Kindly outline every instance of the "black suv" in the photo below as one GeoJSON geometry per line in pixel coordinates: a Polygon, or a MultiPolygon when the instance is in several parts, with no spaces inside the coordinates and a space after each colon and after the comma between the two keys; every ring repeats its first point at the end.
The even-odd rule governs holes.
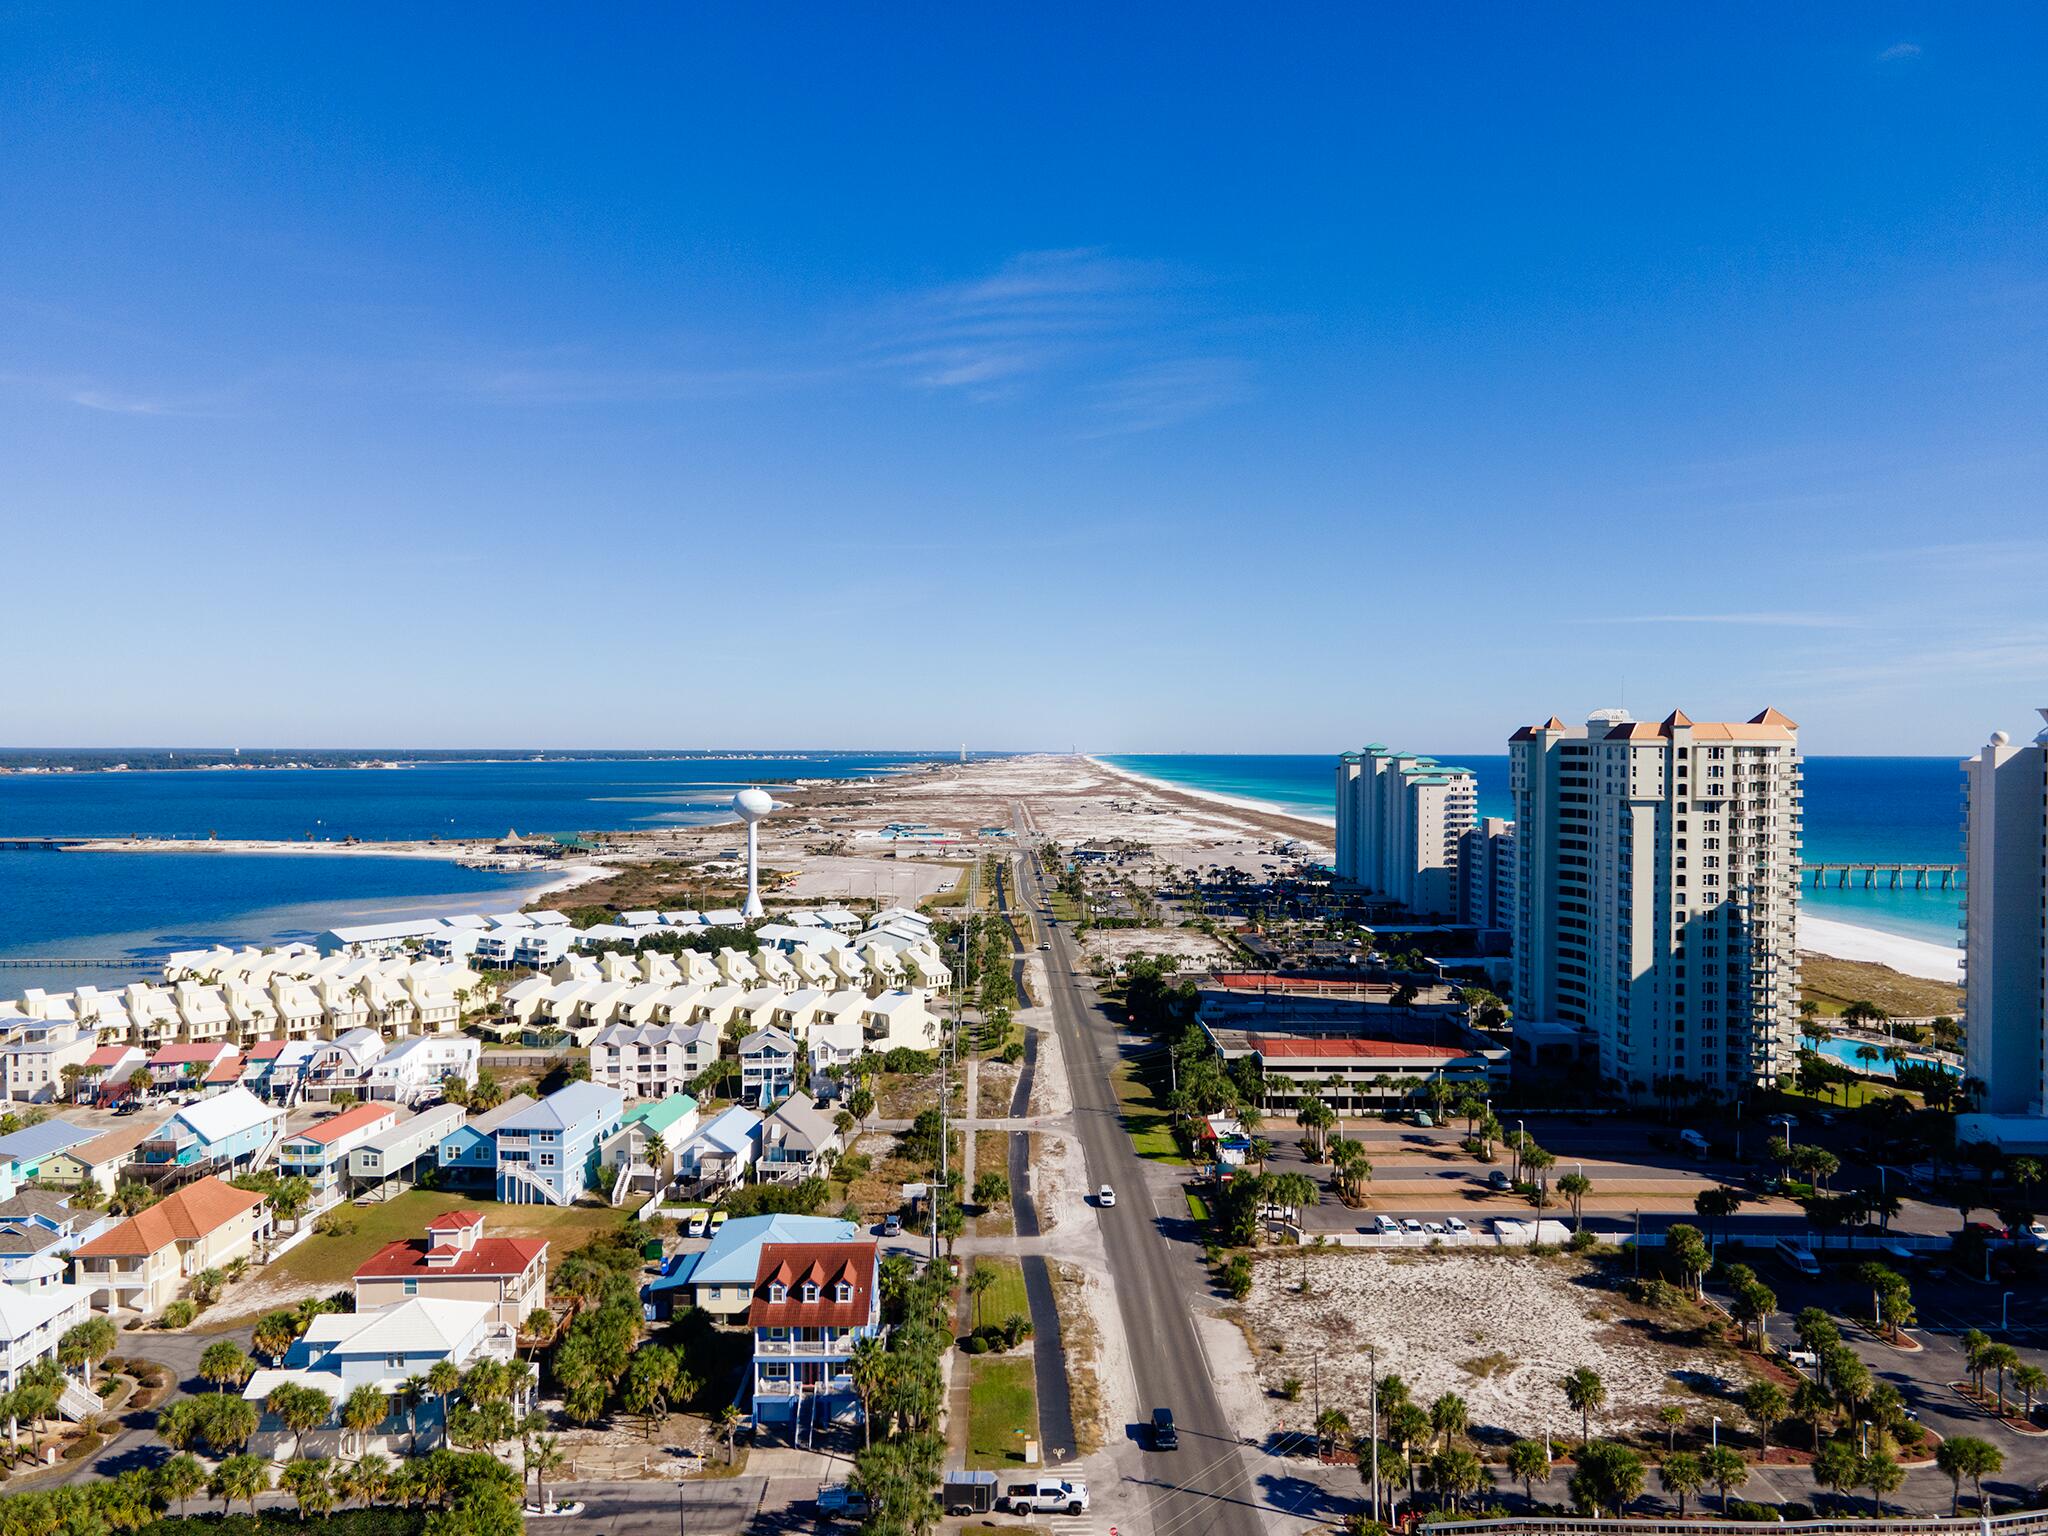
{"type": "Polygon", "coordinates": [[[1153,1412],[1151,1430],[1153,1446],[1157,1450],[1165,1451],[1178,1449],[1178,1435],[1171,1409],[1160,1407],[1153,1412]]]}

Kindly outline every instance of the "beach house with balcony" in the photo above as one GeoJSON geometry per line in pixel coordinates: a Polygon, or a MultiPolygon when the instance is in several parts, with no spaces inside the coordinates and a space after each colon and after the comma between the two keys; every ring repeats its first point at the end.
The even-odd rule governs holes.
{"type": "Polygon", "coordinates": [[[228,1080],[239,1076],[239,1050],[236,1044],[222,1039],[202,1042],[172,1042],[159,1047],[150,1057],[148,1063],[152,1092],[161,1094],[185,1091],[205,1091],[210,1075],[223,1063],[235,1063],[235,1073],[228,1080]]]}
{"type": "Polygon", "coordinates": [[[466,1123],[466,1112],[460,1105],[439,1103],[401,1119],[350,1148],[346,1167],[348,1192],[354,1197],[387,1198],[416,1184],[422,1169],[438,1169],[438,1149],[444,1139],[466,1123]]]}
{"type": "Polygon", "coordinates": [[[537,1103],[532,1096],[521,1093],[490,1110],[474,1116],[445,1135],[438,1146],[437,1157],[441,1183],[447,1188],[472,1190],[495,1187],[496,1178],[496,1134],[500,1126],[537,1103]]]}
{"type": "Polygon", "coordinates": [[[799,1092],[786,1097],[764,1116],[760,1130],[757,1172],[762,1179],[793,1180],[819,1173],[828,1154],[836,1154],[844,1144],[831,1116],[824,1112],[809,1095],[799,1092]]]}
{"type": "Polygon", "coordinates": [[[626,1195],[664,1187],[674,1176],[679,1146],[695,1132],[699,1123],[698,1102],[688,1094],[676,1094],[656,1101],[637,1104],[626,1110],[620,1128],[600,1146],[600,1163],[620,1170],[614,1189],[614,1204],[620,1203],[626,1195]]]}
{"type": "Polygon", "coordinates": [[[789,1094],[795,1086],[799,1051],[796,1042],[780,1030],[769,1028],[755,1031],[739,1042],[738,1053],[741,1069],[741,1103],[765,1109],[789,1094]]]}
{"type": "Polygon", "coordinates": [[[218,1177],[208,1174],[79,1247],[72,1256],[77,1284],[89,1294],[93,1308],[103,1312],[131,1311],[145,1318],[159,1313],[194,1275],[251,1255],[271,1226],[263,1196],[235,1189],[218,1177]]]}
{"type": "Polygon", "coordinates": [[[10,1197],[15,1186],[40,1177],[46,1164],[65,1151],[94,1139],[96,1132],[58,1119],[49,1119],[0,1137],[0,1167],[6,1171],[0,1182],[6,1186],[0,1198],[10,1197]]]}
{"type": "Polygon", "coordinates": [[[426,1223],[424,1237],[390,1242],[360,1266],[354,1276],[355,1305],[359,1313],[393,1306],[414,1298],[456,1300],[489,1304],[494,1321],[518,1328],[532,1311],[546,1306],[550,1244],[543,1238],[487,1237],[484,1213],[455,1209],[435,1216],[426,1223]]]}
{"type": "Polygon", "coordinates": [[[65,1069],[82,1067],[99,1050],[96,1030],[80,1024],[67,1013],[62,1019],[23,1019],[0,1051],[0,1097],[17,1102],[52,1103],[68,1097],[65,1069]]]}
{"type": "Polygon", "coordinates": [[[664,1322],[678,1312],[697,1306],[721,1323],[742,1323],[752,1303],[762,1250],[768,1243],[850,1244],[860,1240],[860,1229],[852,1222],[841,1218],[782,1214],[733,1219],[700,1251],[676,1255],[665,1265],[663,1273],[642,1290],[647,1320],[664,1322]]]}
{"type": "Polygon", "coordinates": [[[360,1093],[362,1081],[370,1066],[385,1054],[387,1043],[376,1028],[365,1025],[347,1030],[320,1044],[309,1060],[303,1075],[303,1094],[309,1101],[327,1101],[340,1092],[360,1093]]]}
{"type": "Polygon", "coordinates": [[[117,1188],[122,1171],[135,1161],[140,1143],[156,1133],[162,1123],[137,1114],[133,1119],[91,1139],[61,1151],[43,1164],[40,1177],[44,1182],[61,1186],[92,1186],[111,1196],[117,1188]]]}
{"type": "Polygon", "coordinates": [[[52,1283],[29,1288],[0,1284],[0,1391],[10,1392],[20,1384],[22,1374],[39,1361],[54,1358],[64,1333],[90,1316],[90,1294],[82,1287],[61,1283],[52,1283]]]}
{"type": "Polygon", "coordinates": [[[98,1045],[86,1056],[75,1079],[75,1097],[77,1102],[106,1106],[127,1095],[129,1081],[138,1069],[146,1069],[147,1057],[138,1047],[124,1043],[98,1045]]]}
{"type": "Polygon", "coordinates": [[[720,1057],[721,1030],[710,1024],[673,1023],[640,1025],[617,1024],[599,1032],[592,1040],[590,1051],[592,1081],[614,1088],[630,1099],[664,1099],[681,1093],[720,1057]]]}
{"type": "Polygon", "coordinates": [[[700,1126],[676,1147],[675,1174],[677,1182],[704,1195],[740,1184],[758,1156],[761,1117],[756,1111],[736,1104],[700,1126]]]}
{"type": "Polygon", "coordinates": [[[746,1319],[754,1340],[751,1379],[752,1412],[756,1429],[780,1425],[800,1438],[812,1428],[860,1411],[848,1364],[858,1341],[879,1335],[881,1327],[877,1245],[872,1239],[844,1242],[763,1242],[746,1319]]]}
{"type": "MultiPolygon", "coordinates": [[[[442,1432],[440,1399],[430,1396],[414,1409],[411,1423],[397,1403],[408,1380],[425,1375],[444,1360],[464,1371],[484,1360],[509,1362],[516,1352],[516,1329],[496,1319],[486,1302],[422,1297],[371,1312],[329,1313],[317,1316],[286,1354],[283,1366],[258,1368],[243,1388],[244,1399],[262,1405],[279,1386],[288,1384],[319,1390],[336,1405],[326,1427],[338,1427],[339,1406],[359,1387],[369,1386],[385,1397],[391,1412],[370,1433],[371,1442],[394,1442],[416,1425],[422,1447],[434,1444],[442,1432]]],[[[260,1453],[274,1455],[297,1438],[266,1412],[253,1442],[260,1453]]],[[[512,1403],[515,1417],[526,1411],[525,1395],[512,1403]]]]}
{"type": "Polygon", "coordinates": [[[304,1177],[312,1184],[316,1208],[344,1194],[344,1178],[350,1153],[399,1121],[400,1109],[391,1103],[361,1103],[285,1137],[279,1147],[277,1166],[280,1177],[304,1177]]]}
{"type": "Polygon", "coordinates": [[[575,1203],[596,1173],[599,1144],[617,1130],[623,1119],[624,1098],[618,1090],[595,1082],[573,1082],[499,1124],[495,1132],[497,1197],[502,1203],[567,1205],[575,1203]]]}
{"type": "Polygon", "coordinates": [[[284,1132],[285,1112],[256,1098],[247,1088],[237,1085],[176,1111],[153,1133],[138,1144],[136,1160],[146,1164],[174,1164],[181,1167],[209,1164],[225,1170],[250,1163],[284,1132]]]}
{"type": "Polygon", "coordinates": [[[470,1085],[476,1078],[481,1049],[479,1041],[464,1035],[416,1035],[397,1042],[368,1064],[360,1076],[356,1090],[364,1099],[414,1105],[440,1098],[449,1079],[470,1085]]]}
{"type": "Polygon", "coordinates": [[[899,1048],[926,1050],[934,1048],[938,1041],[938,1020],[929,1012],[924,994],[911,990],[886,992],[866,1003],[861,1012],[863,1034],[870,1049],[881,1052],[899,1048]]]}

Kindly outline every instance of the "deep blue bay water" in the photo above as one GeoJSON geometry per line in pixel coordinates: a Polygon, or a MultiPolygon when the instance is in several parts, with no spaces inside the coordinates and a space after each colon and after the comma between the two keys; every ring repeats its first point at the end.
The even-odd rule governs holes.
{"type": "MultiPolygon", "coordinates": [[[[0,775],[0,837],[245,839],[299,842],[386,841],[652,829],[721,820],[734,791],[748,784],[877,776],[941,754],[821,753],[758,757],[441,763],[389,769],[279,769],[0,775]]],[[[0,851],[0,957],[132,957],[133,969],[0,970],[0,998],[33,986],[110,985],[156,972],[162,954],[182,948],[303,938],[335,925],[517,907],[550,880],[547,874],[468,871],[450,860],[334,853],[0,851]]]]}
{"type": "MultiPolygon", "coordinates": [[[[1808,862],[1962,862],[1962,775],[1958,758],[1896,757],[1808,757],[1804,764],[1804,859],[1808,862]]],[[[1334,755],[1119,755],[1102,759],[1133,773],[1198,790],[1265,802],[1327,821],[1334,819],[1334,755]]],[[[1955,943],[1961,911],[1960,891],[1807,888],[1802,901],[1819,916],[1949,946],[1955,943]]],[[[1437,754],[1443,762],[1471,768],[1478,782],[1480,816],[1512,817],[1507,756],[1437,754]]]]}

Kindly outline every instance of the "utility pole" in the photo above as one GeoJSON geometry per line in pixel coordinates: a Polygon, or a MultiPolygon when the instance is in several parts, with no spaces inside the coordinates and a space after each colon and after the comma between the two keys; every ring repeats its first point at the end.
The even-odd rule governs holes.
{"type": "Polygon", "coordinates": [[[1369,1407],[1369,1431],[1371,1442],[1371,1472],[1370,1476],[1372,1515],[1375,1524],[1381,1521],[1380,1487],[1378,1450],[1379,1442],[1378,1379],[1376,1364],[1376,1346],[1369,1346],[1369,1370],[1370,1384],[1369,1407]]]}

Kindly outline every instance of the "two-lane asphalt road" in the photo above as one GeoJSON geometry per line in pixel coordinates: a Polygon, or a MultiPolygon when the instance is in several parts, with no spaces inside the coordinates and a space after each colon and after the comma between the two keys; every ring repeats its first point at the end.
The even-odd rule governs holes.
{"type": "MultiPolygon", "coordinates": [[[[1076,982],[1066,929],[1054,928],[1046,956],[1051,1008],[1074,1103],[1074,1122],[1084,1151],[1091,1190],[1107,1182],[1123,1197],[1114,1208],[1099,1211],[1113,1293],[1122,1315],[1143,1418],[1156,1406],[1172,1409],[1180,1435],[1180,1449],[1166,1454],[1146,1449],[1142,1479],[1151,1485],[1152,1522],[1144,1536],[1261,1536],[1258,1484],[1237,1430],[1222,1411],[1190,1315],[1185,1254],[1178,1254],[1158,1226],[1144,1169],[1123,1129],[1109,1071],[1115,1056],[1115,1033],[1101,1018],[1095,995],[1076,982]]],[[[1025,901],[1037,904],[1043,891],[1035,853],[1024,854],[1021,887],[1025,901]]]]}

